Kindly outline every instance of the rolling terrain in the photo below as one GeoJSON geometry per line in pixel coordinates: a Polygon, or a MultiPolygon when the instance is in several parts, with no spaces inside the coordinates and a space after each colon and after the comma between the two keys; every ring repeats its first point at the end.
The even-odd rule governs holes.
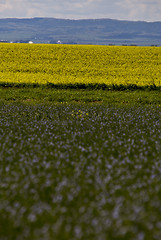
{"type": "Polygon", "coordinates": [[[61,41],[62,43],[83,44],[90,44],[107,45],[111,44],[118,45],[138,45],[142,46],[147,45],[161,45],[161,22],[143,22],[123,21],[108,19],[95,19],[73,20],[67,19],[45,18],[20,19],[12,18],[7,19],[0,19],[0,40],[2,41],[25,42],[32,41],[36,43],[57,43],[57,41],[61,41]]]}

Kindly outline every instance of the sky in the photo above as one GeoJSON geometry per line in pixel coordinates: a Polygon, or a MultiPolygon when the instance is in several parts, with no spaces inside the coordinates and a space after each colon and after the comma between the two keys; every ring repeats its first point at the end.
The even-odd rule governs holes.
{"type": "Polygon", "coordinates": [[[22,18],[45,17],[49,17],[71,19],[86,19],[107,18],[123,20],[142,21],[154,22],[155,21],[161,21],[161,0],[0,0],[0,18],[22,18]]]}

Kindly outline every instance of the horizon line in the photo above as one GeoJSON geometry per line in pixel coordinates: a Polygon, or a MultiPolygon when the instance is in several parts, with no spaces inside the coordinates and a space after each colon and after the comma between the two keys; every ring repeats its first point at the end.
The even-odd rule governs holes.
{"type": "Polygon", "coordinates": [[[115,21],[130,22],[138,22],[153,23],[160,23],[161,21],[161,20],[155,21],[139,20],[130,20],[124,19],[123,21],[123,19],[107,18],[104,17],[100,18],[82,18],[78,19],[74,18],[66,18],[50,17],[42,17],[38,16],[40,17],[34,16],[36,17],[4,17],[0,18],[0,20],[11,19],[16,19],[20,20],[27,19],[54,19],[63,20],[76,21],[91,20],[111,20],[115,21]]]}

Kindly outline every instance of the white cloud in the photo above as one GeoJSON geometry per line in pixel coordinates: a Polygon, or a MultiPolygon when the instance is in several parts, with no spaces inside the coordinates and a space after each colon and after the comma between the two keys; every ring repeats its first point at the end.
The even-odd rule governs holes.
{"type": "Polygon", "coordinates": [[[160,13],[161,11],[161,7],[160,0],[67,0],[21,0],[0,0],[0,18],[11,17],[48,17],[71,18],[79,19],[82,18],[110,18],[132,20],[160,21],[161,21],[161,17],[160,13]]]}
{"type": "Polygon", "coordinates": [[[119,2],[117,4],[120,9],[122,9],[124,15],[126,12],[127,18],[127,19],[134,20],[157,21],[161,21],[161,14],[160,16],[161,7],[160,0],[119,0],[119,2]]]}

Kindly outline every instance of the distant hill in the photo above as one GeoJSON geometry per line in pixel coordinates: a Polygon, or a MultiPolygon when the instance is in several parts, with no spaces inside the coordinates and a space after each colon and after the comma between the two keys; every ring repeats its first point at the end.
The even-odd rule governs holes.
{"type": "Polygon", "coordinates": [[[136,22],[132,21],[124,21],[108,19],[96,19],[74,20],[65,19],[47,18],[35,18],[27,19],[7,18],[5,19],[0,19],[0,41],[26,42],[31,41],[38,43],[57,43],[57,41],[61,41],[62,43],[81,44],[103,44],[107,45],[111,44],[118,45],[161,45],[161,22],[144,22],[140,21],[136,22]]]}

